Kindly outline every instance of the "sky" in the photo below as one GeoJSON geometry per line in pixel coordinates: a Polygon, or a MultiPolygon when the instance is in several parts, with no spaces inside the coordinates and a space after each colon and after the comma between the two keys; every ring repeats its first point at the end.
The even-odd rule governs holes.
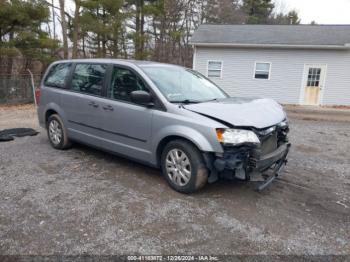
{"type": "Polygon", "coordinates": [[[301,23],[308,24],[312,21],[314,21],[319,24],[350,24],[350,0],[275,0],[276,8],[284,12],[286,12],[291,9],[295,9],[298,12],[301,19],[301,23]]]}

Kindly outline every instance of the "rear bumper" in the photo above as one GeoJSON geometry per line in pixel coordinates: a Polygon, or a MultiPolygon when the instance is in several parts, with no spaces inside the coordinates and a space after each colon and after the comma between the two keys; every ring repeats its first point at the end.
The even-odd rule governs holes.
{"type": "Polygon", "coordinates": [[[45,117],[42,109],[39,105],[37,108],[37,113],[39,124],[41,127],[46,128],[45,123],[45,117]]]}

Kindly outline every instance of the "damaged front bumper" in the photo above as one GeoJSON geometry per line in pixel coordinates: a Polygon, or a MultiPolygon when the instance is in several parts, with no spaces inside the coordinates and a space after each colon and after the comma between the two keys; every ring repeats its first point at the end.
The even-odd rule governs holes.
{"type": "Polygon", "coordinates": [[[207,155],[205,157],[206,161],[211,172],[208,181],[210,183],[214,182],[221,177],[229,179],[236,179],[248,181],[252,180],[251,177],[255,174],[266,174],[268,170],[271,171],[269,176],[258,186],[257,190],[261,191],[274,181],[277,177],[281,175],[283,168],[287,162],[287,157],[291,144],[286,142],[279,145],[274,151],[267,153],[260,152],[262,149],[245,147],[226,149],[223,155],[219,156],[217,155],[213,156],[207,155]]]}

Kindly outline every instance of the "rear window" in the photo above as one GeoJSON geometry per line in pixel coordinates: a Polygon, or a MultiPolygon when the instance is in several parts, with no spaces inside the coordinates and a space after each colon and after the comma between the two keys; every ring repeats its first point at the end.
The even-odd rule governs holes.
{"type": "Polygon", "coordinates": [[[44,82],[45,87],[46,86],[62,88],[64,87],[65,83],[66,76],[68,75],[71,65],[70,63],[62,63],[52,66],[44,82]]]}

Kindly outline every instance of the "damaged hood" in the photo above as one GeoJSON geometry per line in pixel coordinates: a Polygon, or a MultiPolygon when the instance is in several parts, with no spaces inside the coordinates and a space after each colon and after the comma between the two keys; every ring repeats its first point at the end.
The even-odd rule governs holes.
{"type": "Polygon", "coordinates": [[[260,129],[266,128],[277,124],[285,119],[286,117],[285,113],[281,105],[271,99],[251,98],[229,98],[225,99],[195,104],[190,104],[184,105],[185,109],[195,112],[214,119],[228,123],[234,126],[245,127],[254,127],[260,129]]]}

